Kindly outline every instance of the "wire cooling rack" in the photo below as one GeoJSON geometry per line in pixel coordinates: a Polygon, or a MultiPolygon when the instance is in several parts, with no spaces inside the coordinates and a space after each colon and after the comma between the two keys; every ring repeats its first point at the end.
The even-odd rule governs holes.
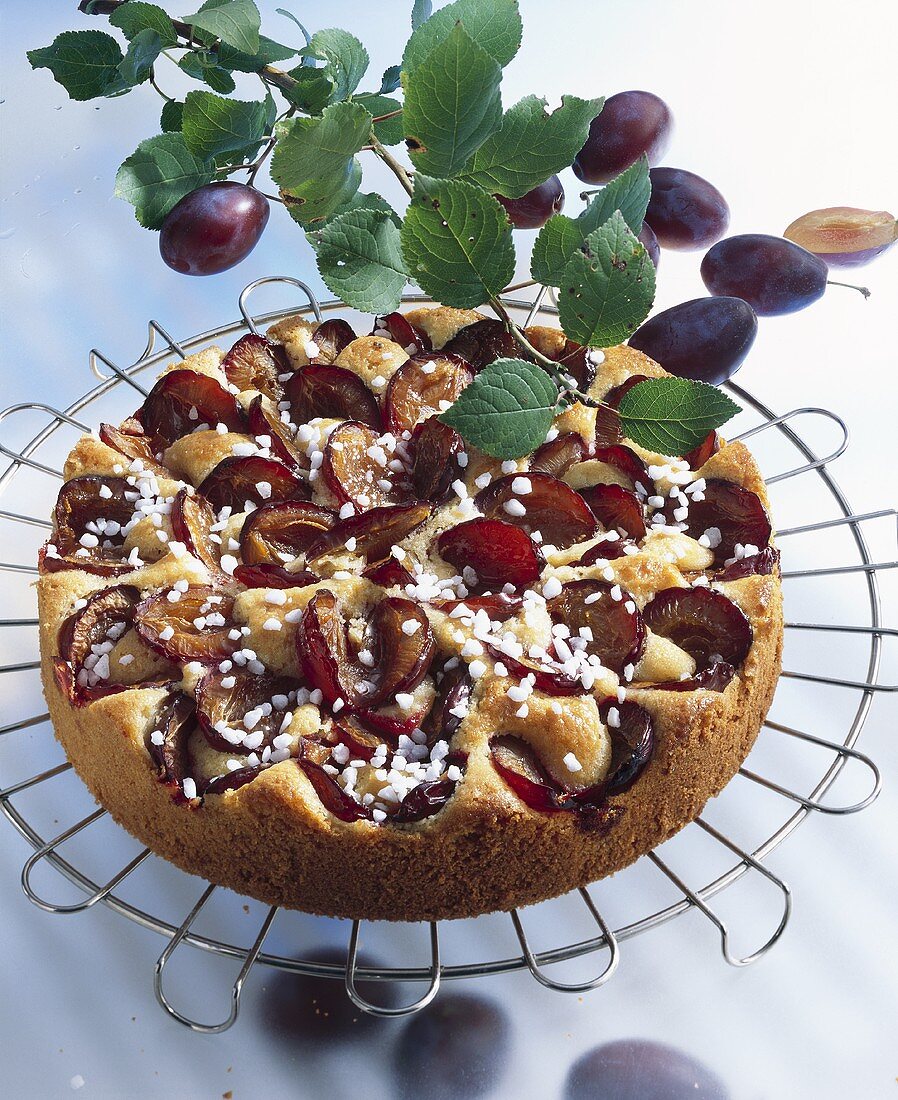
{"type": "MultiPolygon", "coordinates": [[[[279,910],[268,908],[250,945],[245,944],[232,916],[219,919],[213,931],[198,930],[218,886],[206,885],[182,921],[163,916],[164,900],[177,905],[197,880],[165,865],[178,879],[137,899],[127,892],[162,861],[143,848],[106,879],[89,868],[100,851],[134,843],[99,807],[49,839],[53,814],[65,803],[58,790],[65,776],[83,792],[68,762],[56,762],[9,784],[8,765],[30,770],[60,756],[40,694],[33,590],[37,546],[46,536],[62,463],[76,436],[103,420],[117,422],[142,400],[158,369],[169,360],[299,312],[318,318],[337,309],[352,320],[354,313],[337,300],[319,304],[306,284],[286,276],[252,282],[239,296],[241,320],[178,342],[156,321],[149,321],[147,346],[134,363],[124,369],[94,348],[89,365],[101,381],[64,411],[38,401],[15,405],[0,412],[0,453],[10,461],[0,476],[3,557],[5,604],[23,615],[0,622],[0,697],[4,717],[37,706],[40,711],[0,726],[0,751],[17,738],[15,754],[0,752],[0,810],[34,849],[22,872],[22,888],[35,906],[50,913],[75,915],[100,904],[169,940],[155,966],[155,997],[172,1017],[196,1032],[219,1033],[235,1023],[247,977],[256,963],[312,977],[343,979],[349,999],[361,1010],[379,1016],[408,1016],[434,1000],[442,981],[528,969],[536,980],[553,990],[582,993],[607,983],[619,965],[622,943],[691,911],[702,913],[716,930],[726,963],[744,967],[765,955],[786,929],[791,910],[791,889],[767,864],[767,857],[811,814],[839,816],[865,809],[879,795],[880,775],[874,763],[855,747],[875,694],[898,689],[878,681],[885,639],[898,631],[882,625],[878,571],[898,567],[898,560],[873,562],[862,525],[897,518],[894,508],[857,515],[827,469],[847,448],[848,432],[843,420],[825,408],[798,408],[779,416],[739,386],[725,386],[743,407],[734,438],[750,440],[774,497],[774,518],[809,516],[807,521],[779,528],[788,621],[786,654],[815,667],[784,670],[764,732],[738,777],[704,811],[728,824],[714,825],[703,815],[673,839],[615,877],[527,910],[528,935],[520,912],[505,914],[420,928],[352,922],[344,964],[323,960],[318,952],[295,948],[297,938],[309,939],[309,927],[281,933],[278,948],[263,950],[279,910]],[[162,986],[166,970],[183,944],[239,963],[227,1015],[215,1023],[202,1022],[175,1007],[162,986]],[[774,887],[774,930],[756,949],[740,954],[733,946],[732,928],[710,901],[751,872],[774,887]],[[361,982],[424,983],[425,993],[403,1006],[371,1002],[358,991],[361,982]],[[822,801],[849,762],[869,770],[870,792],[849,804],[822,801]],[[305,304],[254,316],[248,310],[251,295],[273,285],[303,292],[305,304]],[[31,882],[38,865],[48,866],[76,887],[76,902],[48,901],[31,882]],[[598,976],[562,982],[547,971],[552,964],[577,963],[601,951],[604,964],[598,976]],[[402,955],[403,965],[361,962],[361,940],[402,955]],[[820,647],[802,652],[801,639],[833,636],[831,673],[820,667],[820,647]],[[430,960],[410,966],[408,945],[424,931],[430,960]],[[87,832],[83,853],[67,859],[59,849],[87,832]],[[837,621],[791,619],[795,609],[816,620],[819,606],[828,608],[837,621]],[[833,439],[822,458],[813,439],[822,431],[833,439]],[[103,820],[115,839],[90,842],[103,820]],[[534,929],[552,945],[538,950],[531,942],[534,929]],[[608,904],[626,916],[614,921],[603,915],[608,904]],[[790,724],[810,721],[829,736],[790,724]],[[676,871],[666,852],[678,844],[679,853],[676,871]]],[[[511,315],[530,323],[539,313],[556,316],[542,294],[533,302],[506,300],[511,315]]],[[[310,923],[316,935],[339,936],[344,923],[283,913],[310,923]]],[[[429,302],[423,295],[407,295],[406,303],[429,302]]]]}

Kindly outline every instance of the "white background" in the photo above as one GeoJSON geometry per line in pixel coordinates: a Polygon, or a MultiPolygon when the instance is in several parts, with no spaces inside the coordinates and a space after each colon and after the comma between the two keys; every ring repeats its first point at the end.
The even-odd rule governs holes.
{"type": "MultiPolygon", "coordinates": [[[[793,886],[796,910],[783,942],[758,967],[732,971],[719,959],[713,929],[697,913],[625,944],[620,971],[608,986],[582,1000],[549,993],[521,974],[469,986],[503,1003],[512,1026],[512,1049],[494,1096],[556,1096],[572,1060],[591,1047],[614,1038],[655,1038],[676,1045],[715,1069],[736,1097],[889,1097],[895,1091],[896,917],[895,696],[878,697],[860,745],[882,765],[887,785],[877,805],[859,816],[810,821],[771,857],[771,866],[793,886]]],[[[733,208],[731,231],[780,232],[795,216],[822,205],[898,208],[893,45],[898,37],[898,8],[884,0],[837,4],[829,0],[759,0],[749,5],[706,0],[522,1],[526,39],[504,82],[506,105],[527,93],[597,95],[635,87],[659,93],[676,113],[677,131],[665,162],[700,172],[720,187],[733,208]]],[[[150,315],[181,337],[235,317],[239,288],[262,274],[293,274],[320,288],[309,247],[281,209],[274,209],[264,240],[245,263],[217,278],[189,280],[162,266],[155,236],[138,228],[129,206],[111,197],[115,168],[142,138],[156,132],[159,102],[147,87],[119,100],[72,105],[45,70],[32,74],[23,55],[64,29],[101,26],[61,0],[4,7],[0,241],[2,245],[2,405],[37,397],[63,407],[89,386],[86,353],[95,344],[123,363],[139,354],[150,315]]],[[[196,1038],[165,1017],[152,1000],[151,967],[163,941],[101,908],[78,918],[51,917],[32,908],[19,892],[18,874],[28,846],[0,821],[0,895],[3,899],[0,1023],[3,1093],[13,1098],[69,1096],[74,1074],[87,1081],[80,1095],[97,1097],[218,1096],[387,1097],[392,1046],[402,1025],[384,1024],[365,1045],[300,1048],[284,1033],[263,1026],[259,1008],[272,977],[256,972],[238,1027],[220,1038],[196,1038]]],[[[766,320],[738,380],[779,411],[815,404],[838,409],[852,429],[852,446],[833,469],[857,512],[895,506],[898,249],[857,274],[874,292],[870,301],[838,287],[800,315],[766,320]]],[[[370,48],[374,78],[401,55],[410,4],[345,2],[294,5],[309,27],[340,25],[354,31],[370,48]]],[[[863,588],[792,581],[792,618],[864,622],[863,588]]],[[[832,688],[794,685],[785,705],[792,725],[833,738],[843,730],[846,695],[832,688]]],[[[663,255],[657,303],[662,307],[702,294],[697,254],[663,255]]],[[[48,728],[8,736],[0,758],[2,783],[22,777],[46,747],[48,728]]],[[[471,954],[515,953],[507,928],[480,921],[450,933],[450,945],[471,954]]],[[[776,899],[759,892],[769,904],[720,900],[733,925],[758,918],[736,950],[753,948],[776,925],[776,899]]],[[[793,667],[847,674],[839,635],[804,636],[793,667]]],[[[183,914],[200,885],[171,875],[145,903],[183,914]]],[[[35,682],[24,677],[6,690],[3,721],[35,712],[35,682]]],[[[46,836],[87,810],[72,781],[53,805],[46,836]]],[[[190,960],[193,994],[207,1018],[224,1009],[221,997],[204,1000],[211,960],[190,960]]],[[[298,919],[295,949],[345,937],[346,928],[298,919]]],[[[822,535],[788,547],[792,564],[838,560],[822,535]]],[[[750,842],[758,798],[745,797],[733,810],[733,833],[750,842]]],[[[622,906],[675,897],[621,877],[622,906]]],[[[895,558],[895,525],[878,522],[869,531],[879,558],[895,558]]],[[[296,37],[271,3],[263,4],[263,31],[284,41],[296,37]]],[[[397,961],[419,934],[379,938],[380,956],[397,961]]],[[[555,918],[527,915],[554,945],[566,934],[555,918]]],[[[831,796],[849,802],[864,789],[846,774],[831,796]]],[[[579,183],[567,172],[568,212],[577,212],[579,183]]],[[[810,499],[800,489],[783,497],[783,507],[796,510],[810,499]]],[[[173,68],[159,77],[173,94],[186,91],[173,68]]],[[[2,559],[22,560],[3,526],[2,559]]],[[[369,165],[376,183],[399,202],[390,181],[369,165]]],[[[521,277],[526,276],[527,235],[520,235],[521,277]]],[[[690,849],[675,864],[690,879],[690,849]]],[[[897,679],[893,648],[883,678],[897,679]]],[[[884,590],[894,624],[894,583],[884,590]]],[[[855,659],[848,674],[863,679],[864,664],[855,659]]],[[[588,958],[577,973],[599,966],[588,958]]]]}

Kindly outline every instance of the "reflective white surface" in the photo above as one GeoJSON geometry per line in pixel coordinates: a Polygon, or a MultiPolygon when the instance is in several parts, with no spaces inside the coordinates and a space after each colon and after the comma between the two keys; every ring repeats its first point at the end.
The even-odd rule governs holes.
{"type": "MultiPolygon", "coordinates": [[[[896,702],[884,694],[875,703],[860,744],[883,768],[886,784],[878,804],[858,817],[809,820],[768,862],[793,888],[796,910],[783,940],[759,966],[739,971],[724,966],[713,928],[697,913],[623,944],[620,971],[604,989],[579,998],[550,993],[522,974],[465,983],[464,990],[501,1002],[511,1027],[510,1053],[491,1096],[559,1096],[568,1067],[583,1051],[616,1038],[655,1038],[686,1051],[717,1072],[734,1098],[889,1096],[895,1089],[896,915],[896,702]]],[[[778,231],[807,208],[839,204],[896,209],[895,78],[878,44],[896,40],[898,14],[891,3],[759,2],[749,8],[701,0],[542,4],[524,0],[525,44],[506,76],[505,103],[531,92],[601,94],[636,86],[652,89],[672,105],[678,128],[665,162],[698,171],[720,186],[734,211],[731,231],[778,231]]],[[[97,26],[61,0],[4,12],[1,216],[2,405],[37,398],[63,407],[91,384],[85,356],[93,345],[126,364],[144,347],[146,319],[156,317],[178,338],[235,318],[239,288],[263,274],[293,274],[320,288],[309,247],[283,211],[275,209],[262,243],[243,265],[216,278],[191,280],[171,272],[158,259],[157,237],[138,228],[129,206],[110,196],[115,169],[141,138],[156,132],[159,102],[146,88],[114,101],[73,105],[45,71],[31,73],[23,54],[66,28],[97,26]]],[[[11,1097],[65,1097],[80,1075],[83,1096],[106,1097],[371,1097],[393,1096],[392,1057],[403,1023],[381,1023],[356,1043],[301,1043],[284,1027],[271,1027],[263,1010],[283,978],[266,969],[252,973],[240,1022],[221,1037],[194,1036],[163,1015],[152,998],[152,966],[164,941],[101,907],[68,919],[38,912],[22,897],[17,880],[28,846],[0,820],[0,865],[4,958],[0,979],[3,1093],[11,1097]]],[[[895,506],[898,249],[855,275],[874,290],[869,302],[836,287],[803,314],[766,320],[738,381],[780,411],[804,405],[832,406],[847,419],[854,441],[832,470],[858,512],[895,506]]],[[[352,28],[371,50],[373,75],[398,59],[410,4],[392,0],[375,6],[349,1],[296,9],[306,23],[352,28]]],[[[781,719],[827,738],[841,733],[852,699],[838,689],[788,683],[777,702],[781,719]]],[[[204,1018],[225,1014],[229,963],[185,949],[171,991],[204,1018]]],[[[675,893],[652,867],[641,866],[592,892],[615,925],[676,899],[675,893]]],[[[714,902],[734,927],[735,951],[751,950],[776,926],[778,900],[768,886],[742,884],[714,902]]],[[[862,586],[793,580],[786,611],[793,619],[863,622],[862,586]]],[[[753,789],[731,791],[705,814],[743,844],[763,837],[762,822],[785,820],[784,804],[753,789]]],[[[789,667],[863,677],[862,652],[833,635],[790,637],[789,667]]],[[[492,918],[446,929],[447,961],[516,954],[509,921],[492,918]]],[[[199,882],[158,867],[134,883],[135,898],[177,923],[202,890],[199,882]]],[[[3,786],[59,759],[44,728],[9,735],[0,742],[0,776],[3,786]]],[[[56,793],[21,801],[50,836],[89,811],[91,804],[73,777],[64,777],[56,793]]],[[[277,919],[271,945],[282,952],[344,942],[349,927],[292,915],[277,919]]],[[[591,931],[573,901],[523,915],[537,946],[553,946],[591,931]]],[[[663,254],[657,300],[662,307],[702,294],[697,254],[663,254]]],[[[751,765],[809,788],[814,762],[766,734],[751,765]]],[[[372,952],[389,962],[425,961],[422,929],[376,930],[365,933],[372,952]]],[[[263,910],[224,896],[203,928],[252,940],[263,910]]],[[[775,493],[780,526],[813,519],[824,506],[799,478],[775,493]]],[[[73,845],[101,876],[135,848],[106,824],[97,839],[73,845]]],[[[663,853],[679,871],[727,867],[709,840],[682,838],[663,853]]],[[[788,547],[790,565],[833,564],[843,545],[818,536],[788,547]]],[[[4,723],[37,712],[36,680],[22,676],[13,691],[3,685],[4,723]]],[[[895,558],[895,529],[879,522],[868,531],[878,558],[895,558]]],[[[830,796],[848,803],[863,794],[866,777],[848,770],[830,796]]],[[[263,30],[288,40],[294,29],[265,2],[263,30]]],[[[567,981],[596,972],[601,961],[592,957],[560,970],[567,981]]],[[[50,872],[35,880],[53,898],[67,898],[64,887],[50,872]]],[[[884,576],[886,615],[895,623],[895,577],[884,576]]],[[[578,210],[579,182],[567,172],[568,213],[578,210]]],[[[887,647],[883,681],[897,679],[894,643],[887,647]]],[[[2,660],[24,659],[24,631],[2,660]]],[[[391,181],[374,167],[371,175],[399,202],[391,181]]],[[[172,68],[163,86],[186,91],[172,68]]],[[[33,421],[1,435],[20,441],[33,421]]],[[[4,542],[0,558],[21,558],[4,542]]],[[[0,616],[30,613],[23,603],[0,616]]],[[[247,76],[245,97],[258,94],[247,76]]]]}

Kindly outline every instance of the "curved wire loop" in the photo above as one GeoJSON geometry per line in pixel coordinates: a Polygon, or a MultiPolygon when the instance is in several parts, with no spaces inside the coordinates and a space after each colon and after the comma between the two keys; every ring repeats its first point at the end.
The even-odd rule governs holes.
{"type": "Polygon", "coordinates": [[[187,935],[193,922],[216,889],[216,884],[209,884],[184,921],[176,931],[155,964],[154,973],[154,992],[158,1003],[171,1017],[194,1032],[206,1034],[218,1034],[230,1028],[238,1018],[242,991],[247,977],[259,955],[278,910],[278,906],[271,906],[253,944],[248,951],[231,991],[229,1015],[222,1021],[214,1024],[205,1024],[187,1017],[177,1010],[166,997],[163,988],[163,978],[165,969],[172,956],[187,935]]]}
{"type": "Polygon", "coordinates": [[[783,895],[784,903],[783,914],[773,934],[756,950],[745,956],[737,956],[732,953],[729,946],[730,934],[728,926],[709,905],[676,874],[655,852],[649,852],[648,857],[684,895],[690,903],[702,912],[719,931],[722,955],[729,965],[739,968],[750,965],[764,956],[780,939],[791,917],[792,905],[791,890],[787,884],[757,860],[712,826],[700,818],[696,818],[695,823],[735,854],[749,867],[759,872],[776,886],[783,895]]]}
{"type": "MultiPolygon", "coordinates": [[[[38,410],[48,413],[56,420],[66,423],[84,433],[90,433],[90,428],[66,413],[46,404],[38,402],[18,403],[0,411],[0,423],[14,413],[38,410]]],[[[63,476],[62,472],[56,469],[0,444],[0,453],[14,462],[28,466],[37,471],[62,480],[63,476]]],[[[22,517],[22,522],[26,522],[32,517],[22,517]]]]}
{"type": "Polygon", "coordinates": [[[431,963],[430,972],[430,982],[424,995],[410,1005],[395,1007],[376,1005],[366,999],[358,992],[356,975],[361,921],[354,920],[349,942],[345,978],[345,987],[348,997],[356,1007],[370,1015],[385,1018],[398,1018],[416,1013],[432,1002],[439,990],[441,979],[441,970],[438,926],[437,922],[430,922],[431,963]]]}
{"type": "Polygon", "coordinates": [[[149,392],[145,387],[134,379],[129,371],[120,367],[99,350],[95,348],[89,352],[89,360],[90,368],[95,377],[101,381],[109,381],[109,377],[103,374],[98,367],[98,362],[102,363],[113,372],[113,374],[139,392],[143,397],[147,397],[149,392]]]}
{"type": "Polygon", "coordinates": [[[842,437],[840,442],[828,456],[812,460],[807,463],[765,478],[767,484],[773,484],[825,466],[842,455],[848,446],[849,438],[849,430],[843,418],[829,410],[817,407],[802,407],[770,419],[733,437],[733,441],[743,441],[772,427],[783,425],[792,419],[802,415],[817,415],[830,420],[837,424],[841,430],[842,437]]]}
{"type": "Polygon", "coordinates": [[[244,321],[254,335],[260,335],[254,319],[247,309],[247,301],[254,291],[260,286],[277,283],[286,283],[303,291],[318,323],[322,322],[322,312],[316,296],[309,286],[300,280],[289,276],[270,276],[255,280],[242,289],[238,302],[239,308],[244,321]]]}
{"type": "Polygon", "coordinates": [[[148,335],[147,344],[138,362],[139,363],[150,357],[155,348],[155,339],[157,332],[173,352],[179,356],[182,360],[187,358],[187,353],[180,343],[176,341],[158,321],[151,319],[148,323],[148,335]]]}
{"type": "Polygon", "coordinates": [[[616,970],[619,962],[619,944],[613,932],[604,920],[586,889],[580,887],[579,892],[592,916],[602,931],[604,944],[608,946],[609,958],[603,971],[596,977],[587,981],[576,983],[563,983],[549,977],[540,966],[538,955],[533,952],[528,941],[517,909],[511,909],[510,915],[528,968],[532,976],[545,987],[559,992],[582,993],[598,988],[610,979],[616,970]]]}

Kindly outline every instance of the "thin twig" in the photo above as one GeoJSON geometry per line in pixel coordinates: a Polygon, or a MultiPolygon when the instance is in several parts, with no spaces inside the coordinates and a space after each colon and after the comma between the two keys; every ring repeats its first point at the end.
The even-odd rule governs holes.
{"type": "Polygon", "coordinates": [[[502,292],[503,295],[528,288],[539,284],[538,280],[531,279],[507,286],[502,292]]]}
{"type": "Polygon", "coordinates": [[[403,108],[401,107],[397,109],[385,114],[374,117],[372,122],[377,123],[399,116],[403,112],[403,108]]]}
{"type": "Polygon", "coordinates": [[[413,182],[408,171],[377,138],[372,130],[370,139],[372,151],[391,169],[410,197],[414,194],[413,182]]]}
{"type": "Polygon", "coordinates": [[[154,69],[151,67],[149,75],[149,83],[160,96],[167,102],[175,102],[174,97],[168,96],[159,86],[156,81],[154,69]]]}

